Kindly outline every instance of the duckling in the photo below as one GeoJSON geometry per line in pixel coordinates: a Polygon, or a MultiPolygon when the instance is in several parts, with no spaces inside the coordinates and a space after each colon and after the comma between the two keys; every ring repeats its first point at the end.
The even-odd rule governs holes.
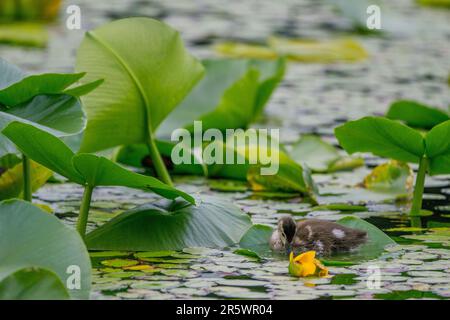
{"type": "Polygon", "coordinates": [[[312,250],[317,252],[318,255],[326,256],[336,252],[349,251],[356,248],[367,241],[367,232],[347,227],[330,221],[314,219],[309,219],[296,222],[292,217],[284,217],[279,220],[277,229],[273,233],[270,239],[270,245],[272,250],[279,251],[286,250],[289,254],[290,250],[303,252],[312,250]]]}

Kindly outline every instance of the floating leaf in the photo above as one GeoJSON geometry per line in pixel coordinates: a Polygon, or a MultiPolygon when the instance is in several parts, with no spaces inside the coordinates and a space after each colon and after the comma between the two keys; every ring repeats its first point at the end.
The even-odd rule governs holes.
{"type": "Polygon", "coordinates": [[[261,257],[255,252],[249,249],[236,249],[233,253],[244,256],[252,258],[259,260],[261,260],[261,257]]]}
{"type": "Polygon", "coordinates": [[[135,260],[127,259],[113,259],[111,260],[105,260],[101,261],[101,264],[109,267],[120,268],[134,266],[138,264],[139,262],[135,260]]]}
{"type": "Polygon", "coordinates": [[[269,46],[271,47],[281,55],[284,55],[293,60],[299,62],[322,63],[330,63],[338,61],[353,62],[364,60],[366,59],[368,55],[366,51],[357,41],[350,39],[342,39],[323,41],[304,40],[272,37],[268,41],[269,46]]]}
{"type": "MultiPolygon", "coordinates": [[[[0,281],[17,271],[24,268],[35,267],[45,268],[57,274],[57,275],[64,284],[77,269],[80,273],[81,289],[70,290],[70,295],[74,298],[85,299],[89,298],[91,279],[91,263],[85,245],[77,232],[63,224],[58,218],[43,211],[29,203],[17,200],[0,201],[0,281]]],[[[45,277],[46,284],[50,280],[45,277]]]]}
{"type": "Polygon", "coordinates": [[[203,199],[195,206],[184,201],[166,202],[147,204],[119,215],[86,236],[86,242],[89,248],[105,250],[143,250],[147,251],[178,250],[188,247],[224,247],[236,244],[251,225],[249,217],[236,207],[226,201],[208,197],[203,199]]]}
{"type": "Polygon", "coordinates": [[[321,205],[313,207],[311,210],[314,211],[329,210],[344,211],[356,212],[367,211],[367,207],[363,206],[347,204],[343,203],[337,203],[335,204],[321,205]]]}
{"type": "Polygon", "coordinates": [[[311,63],[330,63],[339,61],[352,62],[358,61],[366,59],[368,55],[364,48],[357,42],[351,39],[344,39],[321,41],[293,39],[274,37],[270,37],[267,42],[267,46],[255,45],[240,43],[224,43],[215,46],[215,50],[220,53],[229,56],[243,58],[276,59],[276,57],[285,56],[292,61],[311,63]]]}
{"type": "Polygon", "coordinates": [[[261,59],[274,60],[278,58],[278,53],[274,50],[265,46],[259,45],[255,45],[243,43],[224,42],[218,44],[214,46],[214,50],[219,53],[228,56],[238,58],[250,58],[261,59]]]}
{"type": "Polygon", "coordinates": [[[48,32],[44,24],[38,23],[34,23],[28,22],[26,23],[18,23],[0,24],[0,43],[12,45],[24,46],[37,47],[42,48],[46,46],[49,38],[48,32]]]}

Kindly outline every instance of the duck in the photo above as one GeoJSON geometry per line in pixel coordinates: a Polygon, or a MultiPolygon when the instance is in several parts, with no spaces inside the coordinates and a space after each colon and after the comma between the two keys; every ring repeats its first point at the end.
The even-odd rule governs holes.
{"type": "Polygon", "coordinates": [[[367,241],[367,232],[362,230],[347,227],[330,221],[317,219],[311,219],[301,220],[297,222],[291,217],[283,217],[279,219],[277,227],[272,234],[269,241],[271,249],[275,251],[285,251],[289,254],[292,251],[297,252],[314,251],[321,256],[328,256],[338,252],[347,252],[355,249],[367,241]]]}

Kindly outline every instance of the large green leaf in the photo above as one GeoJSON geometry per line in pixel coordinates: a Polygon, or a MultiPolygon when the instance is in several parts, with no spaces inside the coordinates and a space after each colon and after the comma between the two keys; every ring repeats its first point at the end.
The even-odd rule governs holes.
{"type": "Polygon", "coordinates": [[[430,162],[429,165],[429,170],[431,175],[440,174],[446,174],[450,173],[450,120],[440,124],[436,126],[428,132],[425,138],[426,152],[428,158],[430,162]]]}
{"type": "Polygon", "coordinates": [[[305,164],[311,169],[316,172],[332,172],[342,170],[346,170],[361,166],[364,164],[363,159],[342,156],[336,148],[330,144],[324,141],[319,137],[311,135],[306,135],[301,137],[298,141],[293,144],[292,149],[289,154],[298,164],[305,164]]]}
{"type": "Polygon", "coordinates": [[[276,87],[283,77],[285,69],[285,62],[283,58],[276,61],[243,60],[229,59],[221,59],[219,60],[208,60],[202,61],[206,71],[205,76],[188,96],[162,124],[159,132],[159,136],[169,136],[174,129],[185,127],[192,129],[192,123],[196,120],[202,121],[203,131],[212,128],[216,128],[221,130],[237,128],[245,128],[261,114],[265,105],[276,87]]]}
{"type": "Polygon", "coordinates": [[[409,126],[427,129],[430,129],[436,125],[446,121],[450,119],[450,117],[448,113],[442,110],[435,108],[413,101],[403,100],[392,103],[385,117],[395,120],[400,120],[405,122],[409,126]]]}
{"type": "Polygon", "coordinates": [[[179,33],[163,23],[147,18],[130,18],[112,22],[87,33],[78,51],[76,69],[88,72],[86,80],[105,79],[105,83],[90,95],[83,99],[88,118],[88,122],[81,149],[83,151],[96,151],[116,146],[147,142],[152,133],[166,117],[181,101],[203,75],[203,66],[185,50],[179,33]]]}
{"type": "Polygon", "coordinates": [[[141,206],[119,215],[93,231],[86,236],[86,243],[90,249],[107,250],[137,250],[147,251],[178,250],[188,247],[226,247],[238,243],[244,233],[251,227],[250,217],[228,201],[209,197],[197,200],[197,205],[192,205],[184,201],[152,203],[141,206]]]}
{"type": "Polygon", "coordinates": [[[11,274],[0,282],[0,300],[61,300],[70,298],[69,294],[63,283],[54,272],[41,268],[23,268],[11,274]]]}
{"type": "Polygon", "coordinates": [[[0,202],[0,282],[21,268],[37,267],[47,269],[55,272],[64,284],[69,280],[71,275],[70,268],[79,267],[81,284],[80,289],[69,290],[71,297],[83,299],[89,298],[91,282],[91,263],[84,243],[76,231],[66,226],[56,217],[47,213],[27,202],[17,200],[0,202]]]}
{"type": "Polygon", "coordinates": [[[361,245],[355,253],[351,256],[345,256],[346,260],[367,260],[375,258],[379,256],[384,250],[386,246],[396,244],[394,240],[393,240],[382,231],[372,224],[364,220],[354,216],[348,216],[336,221],[340,224],[352,228],[360,230],[366,231],[368,236],[368,240],[365,244],[361,245]]]}
{"type": "Polygon", "coordinates": [[[335,134],[341,145],[350,154],[356,152],[370,152],[376,155],[406,162],[412,162],[417,163],[424,154],[425,150],[423,138],[421,134],[415,130],[395,121],[378,117],[365,117],[358,120],[348,122],[340,126],[335,129],[335,134]]]}
{"type": "Polygon", "coordinates": [[[183,192],[168,186],[155,178],[138,174],[127,170],[105,158],[89,154],[74,154],[61,140],[54,136],[33,126],[18,122],[13,122],[3,132],[10,140],[14,142],[23,153],[35,161],[58,173],[72,181],[82,185],[99,186],[122,186],[150,190],[167,198],[173,199],[180,196],[191,202],[194,201],[192,197],[183,192]]]}
{"type": "MultiPolygon", "coordinates": [[[[78,96],[88,93],[102,83],[98,80],[78,87],[75,84],[85,73],[73,74],[46,74],[26,76],[20,69],[0,58],[0,72],[3,76],[0,80],[0,131],[13,121],[17,121],[32,124],[57,136],[65,136],[81,132],[85,126],[85,119],[78,96]]],[[[0,157],[10,153],[16,153],[17,151],[12,143],[0,135],[0,157]]]]}

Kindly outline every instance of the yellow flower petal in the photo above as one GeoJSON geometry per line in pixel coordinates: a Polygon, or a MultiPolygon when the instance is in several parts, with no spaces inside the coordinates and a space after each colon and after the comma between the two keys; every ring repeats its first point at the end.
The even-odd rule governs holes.
{"type": "Polygon", "coordinates": [[[295,262],[308,263],[314,263],[316,252],[314,251],[309,251],[302,254],[301,254],[294,259],[295,262]]]}
{"type": "Polygon", "coordinates": [[[302,276],[307,277],[305,276],[314,275],[316,271],[316,265],[313,263],[302,263],[303,270],[302,271],[302,276]]]}

